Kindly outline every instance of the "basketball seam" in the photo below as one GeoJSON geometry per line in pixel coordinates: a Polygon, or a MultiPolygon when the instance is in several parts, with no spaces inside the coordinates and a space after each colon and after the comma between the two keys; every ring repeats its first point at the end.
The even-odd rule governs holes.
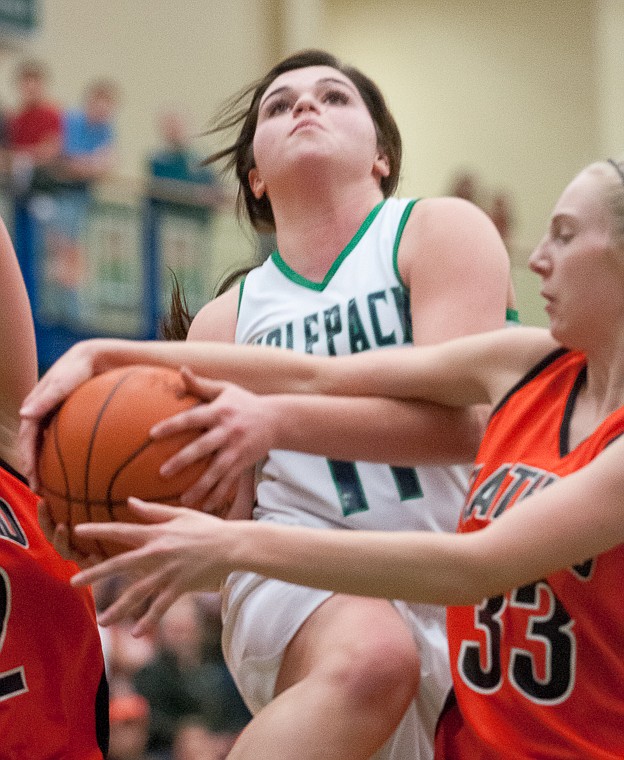
{"type": "Polygon", "coordinates": [[[65,492],[64,497],[67,506],[68,522],[68,526],[71,531],[71,514],[69,509],[70,499],[70,491],[69,478],[61,449],[58,431],[58,416],[55,416],[52,422],[53,427],[52,432],[54,444],[65,485],[65,492]]]}
{"type": "MultiPolygon", "coordinates": [[[[130,453],[126,460],[120,464],[116,471],[112,474],[107,491],[106,502],[112,504],[120,503],[111,499],[110,495],[116,480],[120,475],[124,469],[151,445],[156,442],[152,439],[147,439],[134,451],[130,453]]],[[[169,499],[175,499],[179,498],[179,494],[172,494],[170,495],[160,496],[157,498],[145,498],[142,500],[151,501],[163,501],[169,499]]],[[[201,400],[197,400],[193,406],[198,406],[202,404],[201,400]]]]}
{"type": "MultiPolygon", "coordinates": [[[[92,521],[91,508],[91,502],[89,498],[89,483],[90,467],[95,440],[97,432],[105,411],[118,389],[127,379],[132,374],[133,370],[128,370],[117,382],[110,391],[106,399],[99,409],[97,416],[92,429],[87,452],[85,471],[84,492],[84,501],[90,523],[92,521]]],[[[100,541],[96,540],[98,546],[100,551],[103,555],[108,555],[100,541]]],[[[113,520],[111,508],[107,504],[109,512],[109,520],[113,520]]]]}
{"type": "Polygon", "coordinates": [[[149,439],[144,442],[128,456],[126,460],[120,464],[118,468],[114,471],[109,481],[106,497],[107,502],[113,503],[113,499],[111,497],[111,493],[114,486],[115,482],[125,467],[133,461],[154,442],[150,439],[149,439]]]}

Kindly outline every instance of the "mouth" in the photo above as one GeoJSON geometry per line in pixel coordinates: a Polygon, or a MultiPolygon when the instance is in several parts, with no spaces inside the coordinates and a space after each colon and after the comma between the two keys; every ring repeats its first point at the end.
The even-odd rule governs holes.
{"type": "Polygon", "coordinates": [[[544,307],[544,311],[550,315],[554,305],[554,298],[541,290],[540,295],[546,302],[544,307]]]}
{"type": "Polygon", "coordinates": [[[313,119],[306,118],[299,121],[297,123],[293,128],[289,134],[292,135],[299,131],[303,129],[315,128],[322,129],[322,127],[319,122],[313,119]]]}

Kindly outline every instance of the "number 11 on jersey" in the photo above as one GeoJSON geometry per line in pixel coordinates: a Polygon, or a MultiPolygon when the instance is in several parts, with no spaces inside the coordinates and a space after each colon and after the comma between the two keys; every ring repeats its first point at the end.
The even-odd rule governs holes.
{"type": "MultiPolygon", "coordinates": [[[[359,512],[368,510],[369,506],[366,497],[357,469],[356,463],[347,461],[327,460],[343,511],[344,516],[359,512]]],[[[415,469],[404,467],[390,467],[396,484],[399,496],[401,501],[423,497],[423,491],[415,469]]]]}

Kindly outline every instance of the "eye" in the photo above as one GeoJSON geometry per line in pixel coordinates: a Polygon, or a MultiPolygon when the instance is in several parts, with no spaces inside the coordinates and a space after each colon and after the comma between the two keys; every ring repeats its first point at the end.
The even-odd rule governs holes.
{"type": "Polygon", "coordinates": [[[556,240],[564,244],[568,243],[573,239],[574,233],[570,230],[564,229],[558,231],[555,236],[556,240]]]}
{"type": "Polygon", "coordinates": [[[349,95],[345,92],[341,90],[337,89],[333,89],[326,92],[323,97],[323,102],[329,103],[333,105],[341,105],[349,103],[349,95]]]}
{"type": "Polygon", "coordinates": [[[275,98],[270,101],[268,105],[265,106],[264,112],[267,117],[270,117],[284,113],[290,108],[290,101],[286,98],[275,98]]]}
{"type": "Polygon", "coordinates": [[[575,231],[572,226],[572,225],[563,220],[555,220],[551,229],[551,237],[554,242],[564,245],[568,244],[575,237],[575,231]]]}

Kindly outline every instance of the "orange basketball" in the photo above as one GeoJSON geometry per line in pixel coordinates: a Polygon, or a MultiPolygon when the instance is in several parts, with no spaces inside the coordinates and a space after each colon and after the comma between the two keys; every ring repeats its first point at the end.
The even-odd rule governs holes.
{"type": "Polygon", "coordinates": [[[152,440],[148,432],[155,423],[199,403],[197,398],[187,393],[180,373],[176,370],[156,366],[134,365],[112,370],[93,377],[77,388],[63,403],[45,428],[38,461],[39,494],[44,498],[53,520],[69,525],[72,545],[84,553],[95,552],[109,556],[122,550],[121,546],[108,542],[78,540],[71,529],[81,522],[134,521],[126,505],[129,496],[170,504],[178,504],[180,495],[197,480],[206,467],[206,462],[199,462],[166,479],[160,476],[159,467],[173,454],[197,435],[196,431],[176,435],[160,440],[152,440]]]}

